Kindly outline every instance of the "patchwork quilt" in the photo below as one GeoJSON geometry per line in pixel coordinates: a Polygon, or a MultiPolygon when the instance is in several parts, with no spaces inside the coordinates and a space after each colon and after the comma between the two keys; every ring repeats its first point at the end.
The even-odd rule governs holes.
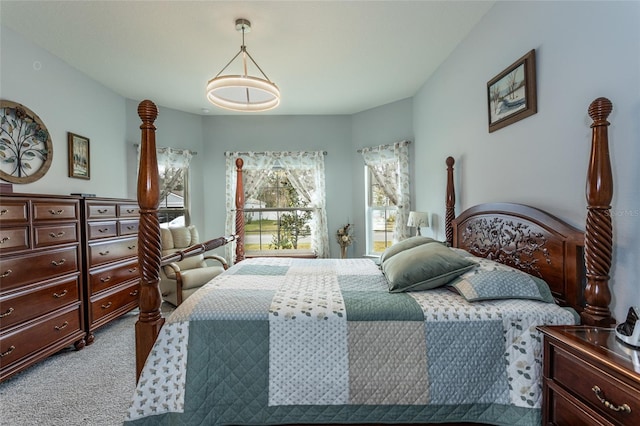
{"type": "Polygon", "coordinates": [[[264,258],[246,260],[225,271],[189,298],[168,318],[142,372],[124,423],[134,425],[161,424],[192,425],[197,424],[220,425],[342,423],[412,423],[477,421],[499,425],[540,425],[542,341],[535,327],[544,324],[575,324],[575,312],[549,303],[525,300],[484,301],[471,303],[447,288],[408,293],[389,293],[386,279],[374,262],[367,259],[316,259],[264,258]]]}

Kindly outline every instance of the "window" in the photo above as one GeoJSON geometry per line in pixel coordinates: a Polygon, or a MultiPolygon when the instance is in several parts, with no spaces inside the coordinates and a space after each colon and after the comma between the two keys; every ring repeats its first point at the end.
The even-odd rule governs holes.
{"type": "Polygon", "coordinates": [[[287,173],[283,170],[272,170],[266,172],[266,176],[258,192],[257,196],[253,199],[245,200],[245,251],[249,256],[253,252],[261,252],[273,250],[293,250],[311,252],[311,223],[315,209],[309,207],[309,202],[303,200],[289,180],[287,173]]]}
{"type": "Polygon", "coordinates": [[[367,197],[367,212],[366,216],[367,242],[367,253],[372,254],[381,254],[387,247],[391,246],[394,240],[393,237],[397,213],[397,209],[390,197],[386,195],[383,189],[374,177],[371,168],[373,167],[384,168],[384,166],[365,166],[366,173],[367,197]]]}
{"type": "Polygon", "coordinates": [[[402,141],[393,144],[361,149],[365,164],[366,206],[366,239],[367,255],[380,255],[384,250],[395,242],[405,239],[408,235],[408,230],[406,226],[410,205],[409,170],[408,166],[409,162],[408,141],[402,141]]]}
{"type": "MultiPolygon", "coordinates": [[[[186,225],[190,224],[189,208],[189,179],[188,170],[191,159],[196,153],[188,150],[169,148],[157,148],[156,153],[158,166],[159,180],[159,195],[158,218],[161,226],[178,225],[186,225]]],[[[138,145],[138,158],[140,154],[140,148],[138,145]]]]}
{"type": "MultiPolygon", "coordinates": [[[[226,221],[226,234],[235,234],[235,193],[237,174],[235,162],[238,157],[243,159],[243,172],[245,237],[244,246],[246,256],[276,255],[284,250],[291,250],[303,255],[312,254],[320,258],[329,257],[329,249],[325,202],[324,165],[324,152],[227,152],[226,167],[227,176],[226,195],[227,216],[226,221]]],[[[229,244],[225,247],[227,259],[232,259],[236,244],[229,244]]]]}
{"type": "MultiPolygon", "coordinates": [[[[158,209],[158,216],[161,226],[183,226],[188,223],[185,219],[189,217],[188,207],[188,191],[186,191],[188,180],[188,170],[185,170],[177,179],[173,186],[160,201],[158,209]]],[[[159,167],[160,177],[160,186],[164,188],[164,167],[159,167]]]]}

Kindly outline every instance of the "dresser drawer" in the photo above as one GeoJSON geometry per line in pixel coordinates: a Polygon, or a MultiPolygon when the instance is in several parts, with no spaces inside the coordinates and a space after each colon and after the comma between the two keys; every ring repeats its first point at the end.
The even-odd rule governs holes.
{"type": "Polygon", "coordinates": [[[113,218],[115,218],[117,214],[116,203],[89,203],[87,206],[87,219],[113,218]]]}
{"type": "Polygon", "coordinates": [[[34,321],[23,327],[15,328],[0,335],[0,346],[1,364],[3,370],[9,367],[12,363],[43,349],[66,337],[76,334],[81,331],[81,310],[79,305],[71,309],[66,310],[44,317],[40,320],[34,321]]]}
{"type": "Polygon", "coordinates": [[[22,223],[26,223],[28,220],[28,200],[2,200],[0,203],[0,225],[9,222],[22,223]]]}
{"type": "Polygon", "coordinates": [[[119,204],[118,207],[118,216],[122,218],[133,217],[138,217],[139,215],[139,208],[138,204],[132,203],[130,204],[119,204]]]}
{"type": "Polygon", "coordinates": [[[640,394],[628,385],[583,359],[579,359],[574,355],[556,347],[552,352],[552,366],[550,379],[574,395],[580,401],[593,408],[606,419],[619,424],[640,424],[640,394]],[[620,408],[619,412],[610,407],[620,408]],[[629,412],[626,412],[625,406],[628,407],[629,412]]]}
{"type": "Polygon", "coordinates": [[[90,267],[93,267],[114,261],[131,257],[137,256],[137,237],[133,237],[114,241],[110,241],[90,243],[89,248],[89,259],[90,267]]]}
{"type": "Polygon", "coordinates": [[[27,225],[22,227],[10,228],[0,228],[0,253],[5,253],[18,251],[27,249],[30,247],[29,242],[29,229],[27,225]]]}
{"type": "Polygon", "coordinates": [[[4,291],[21,286],[53,278],[78,271],[79,260],[77,247],[69,247],[64,249],[50,250],[44,253],[23,255],[6,258],[7,257],[0,258],[0,291],[4,291]]]}
{"type": "Polygon", "coordinates": [[[108,293],[95,299],[91,302],[90,313],[90,328],[92,329],[108,316],[120,314],[132,309],[137,306],[138,302],[139,288],[139,283],[136,281],[127,286],[113,292],[108,293]]]}
{"type": "Polygon", "coordinates": [[[33,202],[33,221],[50,220],[61,220],[78,219],[79,217],[78,211],[79,207],[79,203],[75,201],[55,201],[39,200],[33,202]]]}
{"type": "Polygon", "coordinates": [[[92,295],[104,290],[111,288],[119,284],[139,277],[139,272],[137,259],[118,266],[92,270],[89,275],[90,279],[90,291],[92,295]]]}
{"type": "Polygon", "coordinates": [[[60,308],[71,303],[79,302],[80,298],[80,286],[79,277],[73,277],[60,282],[54,283],[28,291],[21,292],[10,296],[0,298],[0,329],[2,330],[14,325],[37,317],[60,308]]]}
{"type": "Polygon", "coordinates": [[[109,221],[107,222],[94,222],[88,223],[88,239],[91,240],[97,239],[117,236],[118,227],[116,221],[109,221]]]}
{"type": "Polygon", "coordinates": [[[139,220],[123,220],[119,222],[119,235],[131,235],[136,234],[137,236],[139,225],[139,220]]]}
{"type": "Polygon", "coordinates": [[[40,226],[34,227],[34,242],[35,248],[39,248],[49,246],[61,244],[77,242],[78,240],[78,226],[76,222],[71,224],[50,226],[40,226]]]}

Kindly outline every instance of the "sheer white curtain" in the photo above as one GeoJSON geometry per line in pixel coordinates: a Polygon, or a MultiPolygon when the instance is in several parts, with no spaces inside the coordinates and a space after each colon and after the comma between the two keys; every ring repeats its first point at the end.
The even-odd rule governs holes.
{"type": "MultiPolygon", "coordinates": [[[[226,200],[227,214],[225,226],[227,236],[235,233],[235,207],[236,173],[235,160],[239,157],[243,159],[243,184],[245,195],[245,200],[256,197],[266,175],[264,171],[271,170],[276,166],[284,169],[291,183],[298,193],[309,205],[314,211],[310,225],[312,237],[311,249],[321,258],[329,258],[328,225],[327,227],[324,157],[324,152],[226,152],[226,200]]],[[[226,249],[226,259],[234,259],[235,244],[227,244],[226,249]]]]}
{"type": "Polygon", "coordinates": [[[411,142],[406,140],[392,144],[366,148],[362,148],[362,154],[365,164],[369,169],[374,179],[380,186],[392,204],[396,205],[397,213],[394,230],[394,242],[401,241],[409,236],[408,229],[406,225],[410,209],[409,151],[408,147],[411,142]]]}
{"type": "MultiPolygon", "coordinates": [[[[160,195],[159,200],[164,200],[170,192],[176,189],[177,185],[184,181],[184,195],[185,201],[189,199],[188,194],[189,190],[188,185],[188,181],[185,177],[189,167],[190,162],[194,154],[192,151],[184,149],[178,149],[167,147],[156,148],[157,161],[159,176],[159,187],[160,195]]],[[[185,223],[190,223],[189,212],[189,206],[185,205],[185,223]]],[[[138,159],[138,166],[140,162],[140,146],[137,147],[138,159]]]]}

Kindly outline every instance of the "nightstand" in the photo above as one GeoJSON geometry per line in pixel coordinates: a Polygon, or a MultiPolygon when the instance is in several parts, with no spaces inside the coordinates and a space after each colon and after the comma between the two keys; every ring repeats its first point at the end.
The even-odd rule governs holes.
{"type": "Polygon", "coordinates": [[[538,329],[544,334],[543,420],[542,425],[640,425],[640,352],[616,340],[614,329],[582,326],[545,326],[538,329]]]}

